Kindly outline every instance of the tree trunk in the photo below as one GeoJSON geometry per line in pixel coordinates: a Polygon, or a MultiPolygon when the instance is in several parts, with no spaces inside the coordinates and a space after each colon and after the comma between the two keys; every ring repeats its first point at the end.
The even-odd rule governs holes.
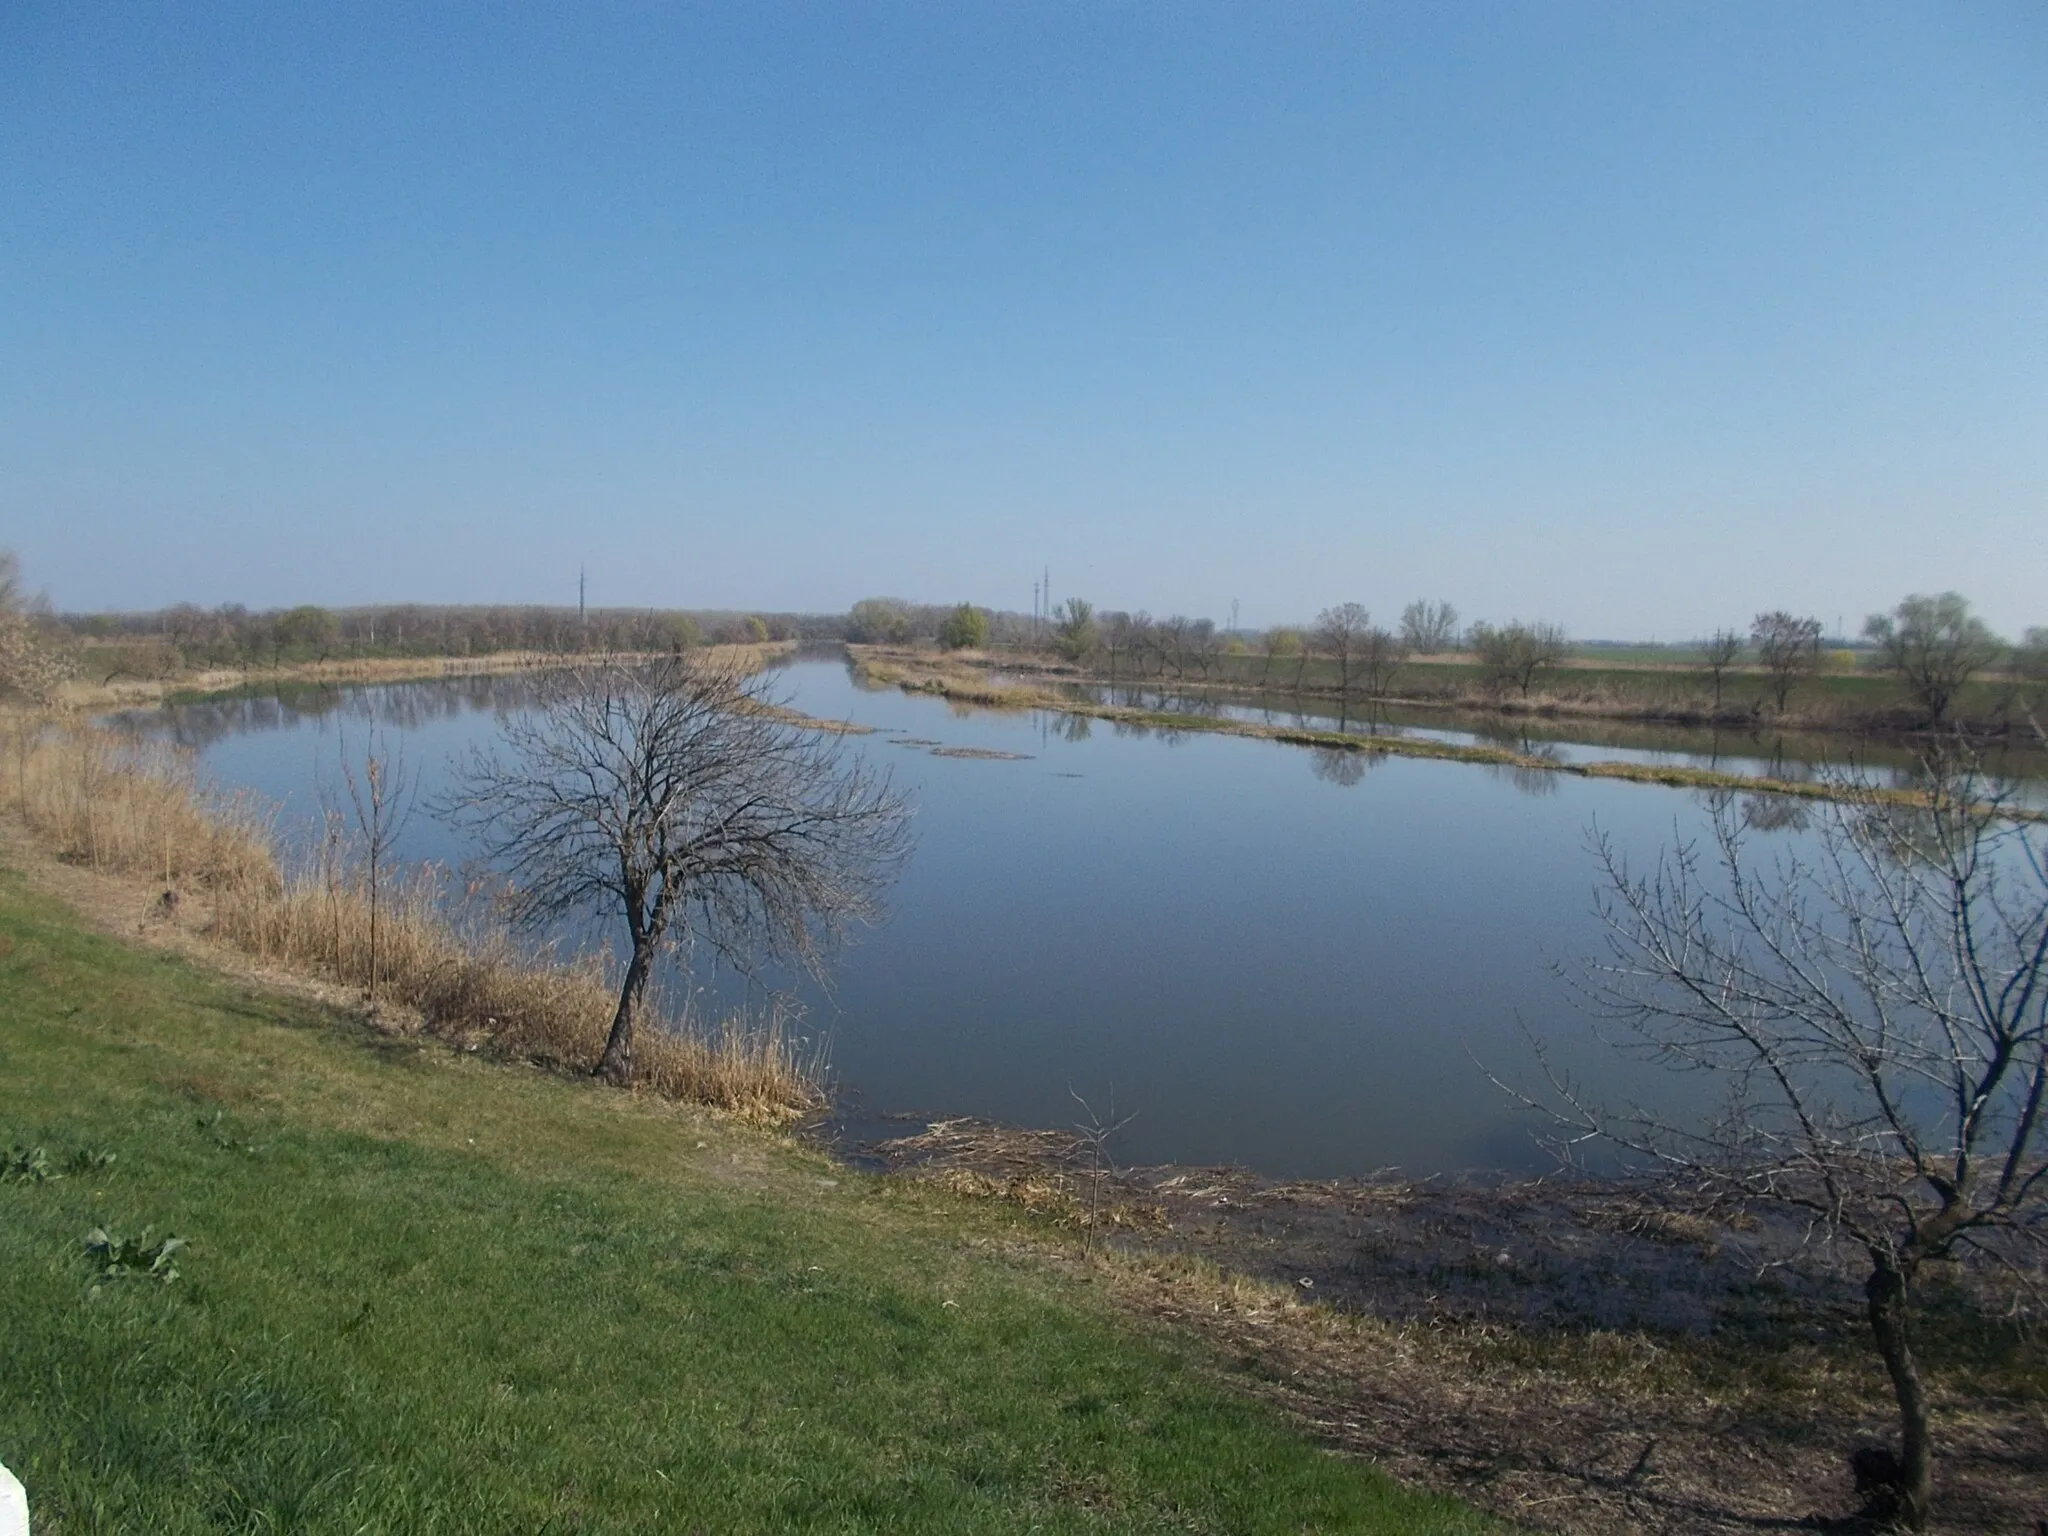
{"type": "Polygon", "coordinates": [[[593,1075],[614,1085],[623,1086],[630,1082],[632,1070],[632,1048],[638,1011],[645,992],[652,966],[654,946],[650,943],[636,943],[626,974],[606,1045],[593,1075]]]}
{"type": "Polygon", "coordinates": [[[1890,1254],[1876,1255],[1873,1271],[1866,1283],[1867,1310],[1876,1345],[1890,1376],[1900,1411],[1901,1443],[1898,1516],[1910,1529],[1923,1529],[1927,1521],[1931,1496],[1931,1453],[1926,1392],[1910,1345],[1908,1323],[1908,1277],[1890,1254]]]}

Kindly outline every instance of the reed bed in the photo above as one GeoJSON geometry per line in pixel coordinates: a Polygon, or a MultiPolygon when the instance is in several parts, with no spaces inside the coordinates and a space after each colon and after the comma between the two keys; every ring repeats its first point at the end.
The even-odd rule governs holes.
{"type": "MultiPolygon", "coordinates": [[[[249,796],[213,796],[200,785],[190,753],[72,721],[17,717],[0,724],[11,807],[32,839],[60,859],[111,876],[162,885],[161,910],[204,908],[203,932],[265,965],[347,986],[410,1017],[373,1008],[383,1028],[413,1029],[446,1042],[565,1072],[588,1072],[601,1055],[617,998],[607,958],[593,953],[565,959],[522,952],[510,933],[476,902],[453,902],[437,871],[381,872],[374,901],[369,874],[335,827],[311,870],[286,874],[268,813],[249,796]]],[[[822,1064],[780,1014],[699,1022],[651,998],[635,1043],[634,1083],[666,1098],[706,1104],[756,1123],[783,1123],[823,1106],[822,1064]]]]}

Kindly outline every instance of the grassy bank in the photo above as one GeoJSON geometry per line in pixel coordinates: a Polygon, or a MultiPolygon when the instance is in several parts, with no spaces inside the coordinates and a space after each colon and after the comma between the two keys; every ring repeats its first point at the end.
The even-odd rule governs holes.
{"type": "Polygon", "coordinates": [[[923,1187],[860,1177],[696,1111],[385,1037],[309,1004],[238,988],[182,962],[94,935],[0,872],[0,1144],[22,1147],[0,1205],[0,1455],[28,1485],[40,1533],[236,1531],[1479,1531],[1482,1518],[1307,1446],[1268,1412],[1222,1388],[1192,1349],[1132,1331],[1046,1262],[1027,1229],[923,1187]],[[82,1237],[183,1237],[175,1280],[101,1274],[82,1237]]]}
{"type": "MultiPolygon", "coordinates": [[[[1356,733],[1277,725],[1183,712],[1159,711],[1095,702],[1036,685],[996,683],[983,669],[928,653],[877,647],[852,647],[852,652],[869,682],[988,708],[1050,710],[1165,732],[1223,734],[1340,751],[1430,759],[1696,789],[1767,793],[1822,800],[1841,793],[1830,781],[1792,780],[1728,773],[1679,765],[1610,761],[1570,762],[1502,747],[1444,742],[1420,737],[1364,736],[1356,733]]],[[[1915,792],[1870,787],[1859,792],[1894,803],[1920,803],[1915,792]]],[[[2011,814],[2036,819],[2043,813],[2015,809],[2011,814]]]]}
{"type": "MultiPolygon", "coordinates": [[[[1603,649],[1544,670],[1527,693],[1490,687],[1483,668],[1462,654],[1413,657],[1400,668],[1379,704],[1488,713],[1512,718],[1539,715],[1596,720],[1826,732],[1907,733],[1925,725],[1895,678],[1852,662],[1834,662],[1794,682],[1783,709],[1778,706],[1768,677],[1758,668],[1736,668],[1725,677],[1718,698],[1710,675],[1682,662],[1618,659],[1603,649]]],[[[1212,658],[1206,669],[1190,661],[1178,670],[1150,659],[1141,669],[1123,662],[1114,684],[1194,691],[1247,691],[1276,697],[1336,700],[1342,692],[1340,666],[1330,658],[1227,653],[1212,658]]],[[[1984,673],[1958,690],[1951,718],[1982,731],[2004,731],[2026,708],[2041,709],[2041,688],[2007,676],[1984,673]]],[[[1043,655],[1004,655],[977,659],[977,663],[1107,685],[1112,681],[1100,657],[1082,671],[1043,655]]],[[[1354,677],[1352,698],[1362,697],[1354,677]]]]}
{"type": "MultiPolygon", "coordinates": [[[[0,723],[6,810],[36,846],[71,864],[147,888],[150,919],[231,947],[260,964],[372,996],[385,1027],[398,1035],[418,1033],[563,1072],[588,1072],[601,1054],[617,996],[608,966],[594,955],[558,963],[523,952],[487,909],[466,922],[453,914],[431,872],[401,877],[385,869],[374,908],[369,873],[339,842],[317,868],[291,874],[281,866],[262,807],[246,798],[209,798],[196,785],[190,755],[161,744],[139,744],[84,723],[17,717],[0,723]]],[[[635,1051],[635,1082],[665,1096],[712,1105],[762,1123],[788,1120],[818,1107],[822,1099],[817,1063],[772,1018],[688,1022],[656,1015],[635,1051]]]]}
{"type": "MultiPolygon", "coordinates": [[[[557,652],[507,651],[465,656],[410,656],[300,660],[272,666],[254,665],[240,668],[162,669],[144,677],[123,668],[86,665],[79,676],[61,686],[58,702],[67,710],[96,711],[188,702],[242,692],[288,686],[345,686],[483,676],[575,665],[582,657],[557,652]]],[[[707,646],[699,654],[756,667],[794,652],[795,642],[770,642],[761,644],[707,646]]]]}

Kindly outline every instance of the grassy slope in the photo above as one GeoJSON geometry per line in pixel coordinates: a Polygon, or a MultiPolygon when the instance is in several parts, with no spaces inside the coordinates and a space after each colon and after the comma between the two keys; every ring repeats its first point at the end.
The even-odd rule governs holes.
{"type": "Polygon", "coordinates": [[[28,1484],[41,1536],[90,1531],[994,1530],[1479,1531],[1483,1519],[1310,1448],[1265,1411],[1231,1394],[1183,1347],[1133,1332],[989,1215],[921,1190],[861,1177],[685,1111],[352,1031],[347,1023],[96,936],[0,873],[0,1141],[119,1153],[106,1172],[0,1187],[0,1455],[28,1484]],[[97,1224],[128,1234],[145,1224],[189,1239],[177,1282],[94,1281],[79,1239],[97,1224]]]}

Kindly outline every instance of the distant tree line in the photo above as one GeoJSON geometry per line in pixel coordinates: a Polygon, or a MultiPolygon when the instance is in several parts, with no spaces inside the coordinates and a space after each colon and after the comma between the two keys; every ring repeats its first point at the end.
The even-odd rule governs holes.
{"type": "Polygon", "coordinates": [[[397,605],[341,609],[304,605],[287,609],[253,610],[237,603],[211,608],[183,604],[152,612],[55,615],[49,627],[70,642],[124,642],[127,651],[155,657],[154,668],[255,666],[356,657],[457,656],[519,651],[559,654],[620,652],[671,653],[707,643],[842,639],[847,625],[839,615],[761,614],[651,609],[595,608],[580,614],[575,608],[531,605],[397,605]]]}
{"type": "MultiPolygon", "coordinates": [[[[1384,698],[1394,693],[1401,673],[1415,657],[1457,658],[1488,692],[1525,699],[1574,656],[1575,647],[1562,626],[1542,621],[1477,622],[1461,629],[1459,613],[1449,602],[1421,600],[1407,604],[1397,625],[1379,625],[1360,603],[1333,604],[1306,626],[1278,626],[1259,632],[1222,631],[1207,618],[1097,609],[1086,600],[1070,599],[1042,619],[975,608],[926,608],[884,598],[855,605],[847,636],[857,642],[914,643],[928,638],[949,649],[1003,645],[1038,650],[1075,664],[1092,663],[1111,678],[1208,681],[1228,655],[1256,658],[1256,669],[1230,668],[1231,681],[1302,687],[1309,662],[1324,662],[1340,694],[1384,698]]],[[[1898,685],[1904,702],[1924,726],[1947,723],[1960,693],[1973,679],[1998,678],[2006,685],[2003,705],[2038,714],[2048,703],[2048,627],[2031,627],[2014,646],[1995,637],[1959,594],[1909,595],[1889,612],[1870,616],[1862,630],[1863,645],[1898,685]]],[[[1801,685],[1827,664],[1822,625],[1815,617],[1774,610],[1756,615],[1746,630],[1724,628],[1697,645],[1676,650],[1710,686],[1715,717],[1723,713],[1730,679],[1739,672],[1761,678],[1762,697],[1749,704],[1751,714],[1767,703],[1784,715],[1801,685]]]]}
{"type": "MultiPolygon", "coordinates": [[[[861,599],[845,615],[524,605],[396,605],[333,609],[308,605],[270,610],[185,604],[146,613],[54,614],[25,600],[12,555],[0,553],[0,689],[47,691],[78,642],[125,642],[100,659],[113,670],[168,674],[183,668],[268,665],[346,657],[679,652],[701,644],[774,640],[909,645],[1035,653],[1106,673],[1110,680],[1216,681],[1303,689],[1311,662],[1318,664],[1318,686],[1376,699],[1392,696],[1416,658],[1454,662],[1487,693],[1529,701],[1575,654],[1563,627],[1539,620],[1464,623],[1449,601],[1416,600],[1385,625],[1358,603],[1333,604],[1307,625],[1224,631],[1208,618],[1101,609],[1079,597],[1030,615],[972,604],[925,604],[881,596],[861,599]],[[29,645],[32,634],[57,644],[29,645]]],[[[1959,594],[1912,595],[1864,624],[1861,643],[1897,683],[1904,704],[1923,725],[1948,723],[1967,684],[1990,677],[2002,682],[2002,705],[2039,717],[2048,707],[2048,627],[2032,627],[2012,646],[1994,635],[1959,594]]],[[[1752,679],[1733,711],[1788,713],[1800,688],[1830,663],[1819,619],[1780,609],[1672,652],[1703,685],[1716,719],[1728,711],[1731,679],[1752,679]]]]}

